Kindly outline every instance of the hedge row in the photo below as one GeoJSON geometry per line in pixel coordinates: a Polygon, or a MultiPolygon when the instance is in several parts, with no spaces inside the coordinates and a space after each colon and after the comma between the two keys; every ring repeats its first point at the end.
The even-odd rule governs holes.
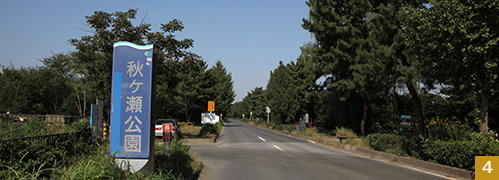
{"type": "Polygon", "coordinates": [[[405,138],[404,136],[388,134],[381,134],[377,133],[366,136],[366,141],[370,147],[375,150],[403,156],[409,156],[428,161],[451,166],[470,170],[474,170],[474,156],[499,156],[499,141],[487,139],[458,141],[454,140],[447,141],[445,140],[432,139],[410,138],[405,138]]]}

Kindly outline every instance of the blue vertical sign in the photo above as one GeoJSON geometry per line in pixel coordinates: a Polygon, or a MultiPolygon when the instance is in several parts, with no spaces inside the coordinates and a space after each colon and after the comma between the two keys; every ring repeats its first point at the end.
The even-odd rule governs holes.
{"type": "Polygon", "coordinates": [[[138,45],[127,42],[118,42],[114,44],[113,61],[112,93],[111,100],[110,155],[115,155],[116,158],[139,159],[150,159],[151,135],[151,121],[152,98],[155,82],[153,74],[153,45],[138,45]]]}

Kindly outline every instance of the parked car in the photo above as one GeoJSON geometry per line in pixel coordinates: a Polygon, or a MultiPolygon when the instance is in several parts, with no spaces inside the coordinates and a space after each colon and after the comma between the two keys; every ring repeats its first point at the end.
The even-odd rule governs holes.
{"type": "Polygon", "coordinates": [[[181,136],[181,132],[179,126],[180,128],[180,126],[176,120],[170,119],[157,119],[155,123],[155,136],[160,138],[162,137],[163,129],[162,124],[172,124],[172,132],[173,136],[179,135],[180,138],[181,136]]]}

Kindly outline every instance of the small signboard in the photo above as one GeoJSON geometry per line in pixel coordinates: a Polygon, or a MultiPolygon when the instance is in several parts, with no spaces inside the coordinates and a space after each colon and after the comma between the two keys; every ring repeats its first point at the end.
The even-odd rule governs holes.
{"type": "Polygon", "coordinates": [[[208,112],[214,112],[215,110],[215,101],[208,101],[208,112]]]}
{"type": "Polygon", "coordinates": [[[402,120],[403,119],[408,119],[412,117],[409,115],[401,115],[402,120]]]}
{"type": "Polygon", "coordinates": [[[201,123],[204,124],[215,124],[220,121],[220,116],[218,116],[213,113],[202,113],[201,116],[201,123]]]}
{"type": "Polygon", "coordinates": [[[411,125],[411,122],[409,122],[403,121],[405,122],[401,122],[401,125],[408,126],[406,125],[411,125]]]}
{"type": "Polygon", "coordinates": [[[271,113],[271,110],[269,106],[266,106],[266,112],[267,114],[271,113]]]}
{"type": "Polygon", "coordinates": [[[162,123],[163,135],[163,142],[171,142],[173,140],[172,125],[173,124],[167,123],[163,124],[162,123]]]}

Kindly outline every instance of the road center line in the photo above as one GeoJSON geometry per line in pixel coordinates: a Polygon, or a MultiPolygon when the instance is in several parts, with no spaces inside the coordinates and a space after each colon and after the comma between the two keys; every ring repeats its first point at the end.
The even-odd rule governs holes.
{"type": "Polygon", "coordinates": [[[279,150],[285,152],[283,149],[276,145],[274,145],[272,146],[279,150]]]}
{"type": "Polygon", "coordinates": [[[259,139],[265,142],[266,140],[261,137],[258,137],[259,139]]]}

